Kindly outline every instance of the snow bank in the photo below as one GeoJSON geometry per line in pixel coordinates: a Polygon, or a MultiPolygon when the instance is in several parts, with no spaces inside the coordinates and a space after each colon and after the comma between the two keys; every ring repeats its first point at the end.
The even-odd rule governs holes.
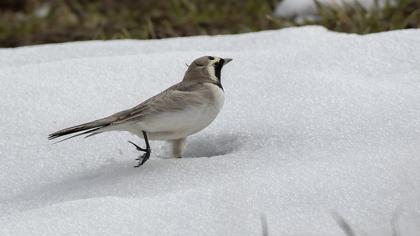
{"type": "MultiPolygon", "coordinates": [[[[283,0],[277,5],[274,15],[282,17],[291,17],[296,16],[302,18],[308,17],[312,17],[317,15],[317,11],[316,7],[315,0],[283,0]]],[[[367,8],[373,7],[376,1],[380,4],[384,4],[387,0],[317,0],[322,4],[327,5],[336,5],[340,6],[344,4],[350,4],[358,2],[363,6],[367,8]]]]}
{"type": "Polygon", "coordinates": [[[0,50],[0,124],[0,235],[261,235],[260,215],[266,215],[270,235],[341,235],[342,231],[334,220],[332,212],[340,213],[357,232],[365,232],[371,235],[391,235],[392,218],[403,235],[413,235],[420,230],[420,75],[420,30],[397,31],[363,36],[333,33],[319,27],[306,27],[231,36],[199,37],[145,41],[128,40],[100,42],[81,42],[0,50]],[[226,100],[224,109],[212,125],[189,140],[185,159],[168,159],[165,143],[152,142],[153,156],[141,169],[132,168],[137,153],[126,141],[138,139],[126,133],[110,133],[86,139],[76,139],[54,145],[47,140],[47,134],[61,128],[101,117],[136,104],[181,79],[186,68],[185,64],[202,55],[216,55],[235,59],[222,71],[226,100]]]}

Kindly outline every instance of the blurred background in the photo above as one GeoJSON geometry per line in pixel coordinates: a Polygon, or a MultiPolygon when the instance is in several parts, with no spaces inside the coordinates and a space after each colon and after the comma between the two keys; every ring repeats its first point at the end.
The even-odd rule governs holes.
{"type": "Polygon", "coordinates": [[[420,27],[420,0],[361,0],[357,1],[323,0],[316,1],[310,0],[169,0],[162,1],[153,0],[0,0],[0,47],[13,47],[38,44],[86,40],[125,39],[153,39],[197,35],[233,34],[296,26],[309,25],[322,25],[334,31],[364,34],[398,29],[415,28],[420,27]]]}

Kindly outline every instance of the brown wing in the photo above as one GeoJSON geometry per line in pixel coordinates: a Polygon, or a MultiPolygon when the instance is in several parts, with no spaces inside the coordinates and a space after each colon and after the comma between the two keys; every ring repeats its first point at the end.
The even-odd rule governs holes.
{"type": "Polygon", "coordinates": [[[130,109],[113,114],[114,120],[110,125],[115,125],[131,121],[139,121],[151,117],[155,114],[161,112],[172,112],[181,111],[191,106],[208,102],[211,98],[211,94],[202,84],[196,83],[187,83],[179,83],[152,97],[140,104],[130,109]]]}
{"type": "Polygon", "coordinates": [[[140,121],[143,119],[152,118],[154,114],[164,111],[167,112],[174,111],[180,111],[187,108],[189,106],[206,102],[211,98],[211,95],[202,84],[181,82],[175,85],[134,107],[114,114],[104,118],[79,125],[60,130],[49,135],[48,138],[53,139],[73,134],[74,135],[60,141],[62,141],[85,134],[89,134],[89,136],[99,133],[106,128],[121,124],[125,122],[132,122],[140,121]]]}

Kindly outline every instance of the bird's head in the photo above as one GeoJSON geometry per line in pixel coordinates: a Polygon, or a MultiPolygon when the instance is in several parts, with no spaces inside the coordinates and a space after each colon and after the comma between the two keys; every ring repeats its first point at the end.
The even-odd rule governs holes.
{"type": "Polygon", "coordinates": [[[189,65],[184,77],[184,82],[185,80],[192,81],[197,81],[210,80],[219,84],[221,83],[221,71],[224,66],[233,60],[229,58],[223,58],[212,56],[203,56],[195,60],[189,65]]]}

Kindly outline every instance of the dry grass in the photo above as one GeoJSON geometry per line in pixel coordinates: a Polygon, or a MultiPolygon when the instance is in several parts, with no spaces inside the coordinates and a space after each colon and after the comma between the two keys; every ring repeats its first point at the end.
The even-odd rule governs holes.
{"type": "Polygon", "coordinates": [[[282,19],[271,16],[278,0],[173,0],[161,1],[131,0],[3,0],[0,3],[0,47],[11,47],[27,45],[81,40],[129,38],[138,39],[149,39],[196,35],[232,34],[280,28],[297,25],[318,24],[337,31],[360,33],[376,32],[394,29],[415,28],[420,27],[420,0],[400,0],[396,5],[388,4],[383,8],[364,9],[361,5],[338,7],[329,7],[318,4],[320,19],[299,23],[294,19],[282,19]]]}

